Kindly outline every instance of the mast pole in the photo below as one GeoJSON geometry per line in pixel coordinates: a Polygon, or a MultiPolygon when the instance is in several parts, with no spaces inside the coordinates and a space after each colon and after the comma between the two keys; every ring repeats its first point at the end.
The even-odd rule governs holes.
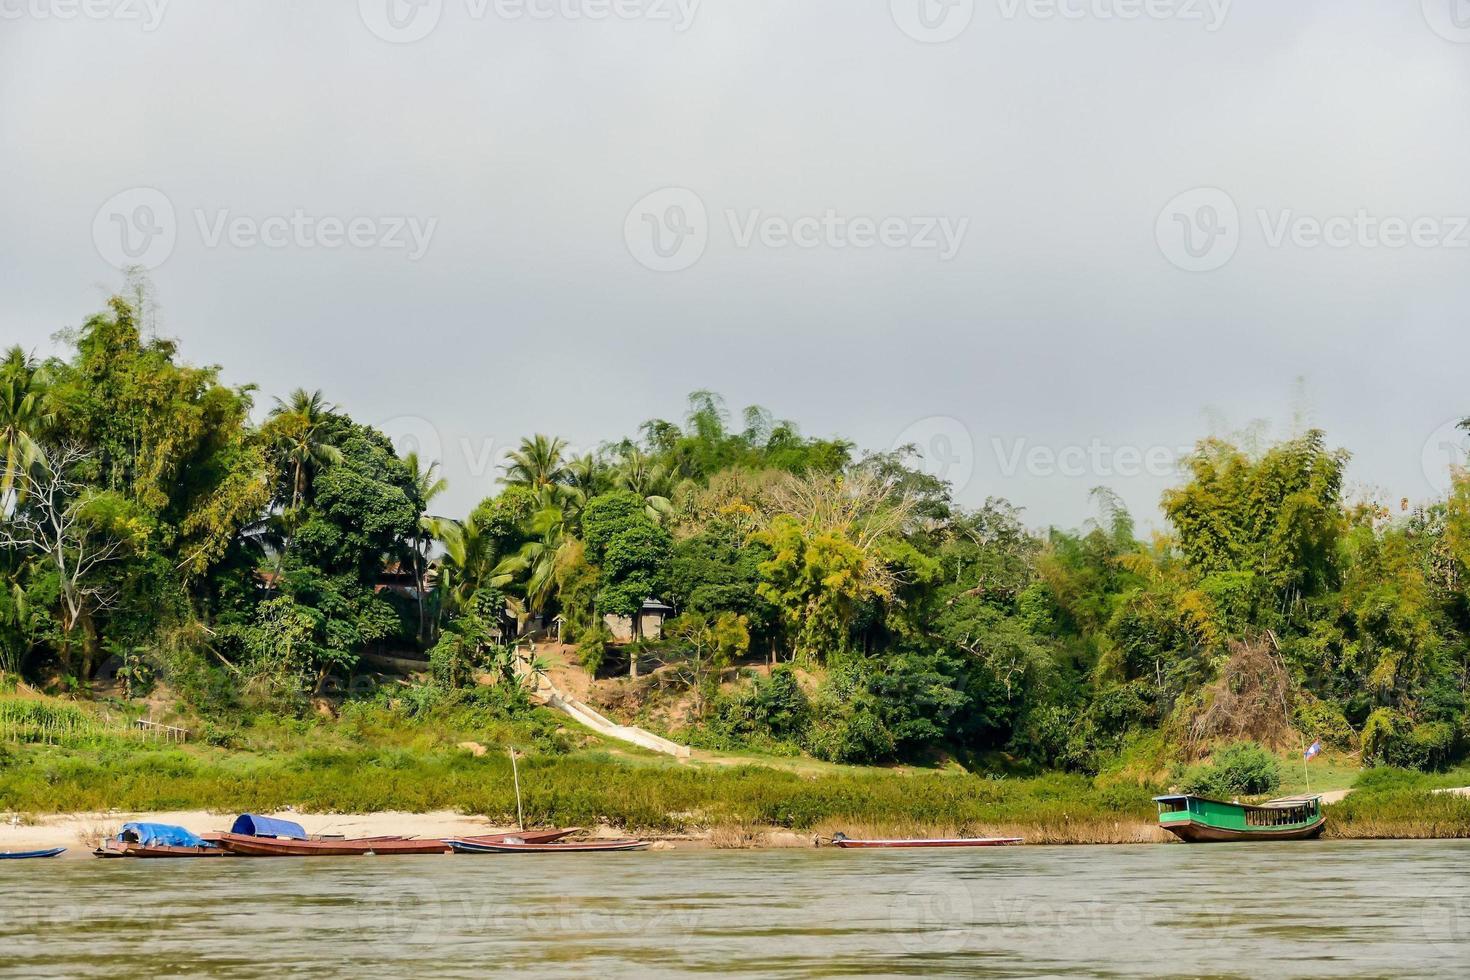
{"type": "Polygon", "coordinates": [[[515,751],[513,747],[508,749],[512,764],[513,774],[516,795],[518,828],[524,832],[524,823],[522,803],[518,775],[518,770],[515,751]]]}

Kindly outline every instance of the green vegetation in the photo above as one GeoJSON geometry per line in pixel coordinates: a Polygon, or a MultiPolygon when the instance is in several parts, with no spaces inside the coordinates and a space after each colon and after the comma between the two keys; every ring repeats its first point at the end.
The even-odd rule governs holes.
{"type": "Polygon", "coordinates": [[[1282,777],[1280,763],[1257,744],[1247,742],[1234,745],[1217,752],[1212,763],[1191,768],[1180,780],[1180,788],[1183,792],[1215,799],[1229,799],[1239,796],[1261,796],[1275,792],[1281,784],[1282,777]]]}
{"type": "MultiPolygon", "coordinates": [[[[1267,792],[1278,783],[1264,750],[1217,751],[1244,741],[1289,754],[1320,738],[1334,757],[1432,772],[1457,765],[1470,747],[1466,688],[1470,681],[1470,479],[1458,474],[1448,497],[1413,509],[1343,499],[1344,452],[1315,430],[1261,450],[1205,439],[1161,504],[1168,531],[1143,541],[1116,496],[1096,489],[1097,519],[1077,530],[1035,529],[1003,499],[961,508],[914,447],[866,455],[842,438],[812,438],[755,406],[734,421],[717,394],[696,392],[682,421],[649,420],[632,436],[574,458],[559,437],[531,435],[506,457],[497,491],[458,519],[430,512],[445,486],[433,462],[399,456],[389,439],[316,392],[293,391],[257,412],[256,388],[223,385],[219,368],[187,365],[172,342],[150,336],[147,284],[71,331],[67,356],[40,361],[14,348],[0,362],[0,692],[37,688],[78,702],[112,698],[117,719],[161,711],[204,733],[211,748],[158,753],[78,723],[1,714],[7,805],[45,808],[171,800],[365,806],[380,802],[504,811],[496,760],[447,752],[443,738],[526,742],[542,781],[536,806],[565,822],[612,815],[638,826],[666,826],[680,812],[801,827],[826,817],[928,819],[1006,819],[1038,816],[1017,801],[1053,792],[1071,814],[1135,814],[1145,790],[1179,772],[1189,785],[1221,792],[1267,792]],[[721,753],[868,765],[948,766],[1028,777],[1003,783],[950,773],[826,775],[811,785],[785,772],[666,770],[578,750],[523,704],[514,638],[557,615],[583,666],[618,688],[629,716],[661,697],[670,734],[721,753]],[[429,682],[385,689],[363,669],[367,652],[424,658],[429,682]],[[449,707],[406,713],[401,704],[452,705],[489,676],[498,692],[468,735],[449,707]],[[260,745],[259,718],[297,719],[320,743],[275,754],[260,745]],[[662,636],[644,636],[640,607],[651,598],[676,608],[662,636]],[[370,718],[406,734],[384,745],[352,737],[370,718]],[[631,621],[634,643],[614,642],[606,618],[631,621]]],[[[1342,812],[1367,814],[1376,791],[1342,812]]]]}

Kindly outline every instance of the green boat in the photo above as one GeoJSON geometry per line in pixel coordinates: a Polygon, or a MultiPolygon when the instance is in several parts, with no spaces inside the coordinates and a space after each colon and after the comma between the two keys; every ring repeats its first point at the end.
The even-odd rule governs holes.
{"type": "Polygon", "coordinates": [[[1255,805],[1226,802],[1190,795],[1167,795],[1154,798],[1159,810],[1159,826],[1187,842],[1208,842],[1313,839],[1323,834],[1325,825],[1320,796],[1293,797],[1255,805]]]}

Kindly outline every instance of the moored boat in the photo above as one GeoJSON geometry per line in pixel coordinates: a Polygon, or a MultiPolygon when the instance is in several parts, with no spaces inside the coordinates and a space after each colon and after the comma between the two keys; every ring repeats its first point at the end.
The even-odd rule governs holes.
{"type": "Polygon", "coordinates": [[[440,854],[448,853],[450,848],[443,840],[390,837],[323,839],[290,839],[250,836],[228,833],[219,835],[218,842],[221,847],[233,854],[252,857],[280,857],[440,854]]]}
{"type": "Polygon", "coordinates": [[[104,840],[93,853],[100,858],[200,858],[229,856],[226,852],[184,828],[171,825],[141,822],[128,822],[115,837],[104,840]]]}
{"type": "Polygon", "coordinates": [[[640,840],[577,841],[573,842],[559,841],[539,842],[528,840],[522,836],[508,835],[501,841],[487,841],[483,839],[451,838],[444,842],[457,853],[477,854],[496,853],[601,853],[645,850],[651,846],[651,842],[640,840]]]}
{"type": "MultiPolygon", "coordinates": [[[[513,839],[530,844],[547,844],[559,841],[575,833],[579,832],[580,828],[568,828],[539,831],[521,831],[452,838],[453,841],[475,844],[497,844],[513,839]]],[[[447,839],[446,843],[452,842],[447,839]]]]}
{"type": "Polygon", "coordinates": [[[12,852],[0,852],[0,860],[42,859],[55,857],[65,852],[68,848],[62,847],[46,849],[12,852]]]}
{"type": "Polygon", "coordinates": [[[1326,827],[1320,795],[1286,798],[1256,805],[1220,801],[1188,794],[1175,794],[1156,797],[1160,827],[1187,842],[1273,841],[1311,839],[1320,837],[1326,827]]]}
{"type": "Polygon", "coordinates": [[[852,839],[841,833],[836,833],[831,840],[833,846],[846,849],[881,848],[940,848],[1005,846],[1022,844],[1023,838],[963,838],[941,839],[852,839]]]}

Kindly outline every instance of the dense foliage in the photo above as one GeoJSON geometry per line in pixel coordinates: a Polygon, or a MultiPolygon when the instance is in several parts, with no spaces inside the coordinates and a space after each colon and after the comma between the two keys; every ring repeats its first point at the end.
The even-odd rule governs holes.
{"type": "Polygon", "coordinates": [[[592,670],[654,673],[689,694],[684,736],[700,745],[810,754],[841,763],[1003,753],[1011,763],[1091,773],[1160,743],[1196,759],[1243,737],[1283,750],[1317,738],[1377,763],[1435,769],[1459,759],[1467,746],[1470,481],[1458,476],[1447,499],[1399,512],[1343,496],[1347,455],[1314,430],[1260,451],[1206,439],[1187,461],[1186,477],[1161,500],[1169,532],[1142,541],[1117,498],[1096,490],[1099,518],[1079,530],[1035,530],[1004,500],[960,508],[913,448],[865,455],[843,439],[814,439],[756,407],[734,422],[718,395],[696,391],[684,420],[650,420],[633,436],[573,458],[562,439],[536,434],[506,457],[499,489],[460,520],[430,513],[443,486],[433,462],[398,455],[389,439],[314,393],[294,391],[258,414],[254,389],[223,385],[218,367],[193,367],[145,328],[147,293],[136,292],[71,332],[69,356],[40,361],[13,347],[0,363],[0,577],[0,673],[83,694],[114,683],[135,698],[161,677],[199,712],[223,716],[251,699],[303,712],[310,698],[348,691],[365,652],[424,654],[440,689],[465,688],[487,674],[513,684],[526,670],[506,644],[522,631],[554,620],[592,670]],[[640,608],[651,599],[677,610],[661,638],[643,636],[640,608]],[[607,617],[631,621],[633,643],[613,643],[607,617]]]}

